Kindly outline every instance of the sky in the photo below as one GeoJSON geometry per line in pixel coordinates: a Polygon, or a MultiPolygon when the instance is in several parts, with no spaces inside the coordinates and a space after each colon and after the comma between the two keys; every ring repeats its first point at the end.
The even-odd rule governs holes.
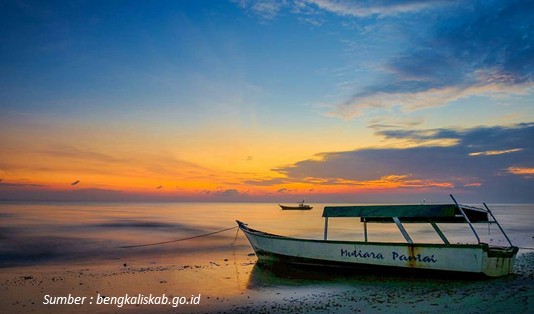
{"type": "Polygon", "coordinates": [[[0,200],[117,201],[162,201],[317,202],[387,203],[396,202],[450,202],[449,193],[466,202],[534,203],[534,1],[518,0],[448,1],[444,0],[350,1],[346,0],[124,1],[43,1],[21,0],[0,2],[0,200]]]}

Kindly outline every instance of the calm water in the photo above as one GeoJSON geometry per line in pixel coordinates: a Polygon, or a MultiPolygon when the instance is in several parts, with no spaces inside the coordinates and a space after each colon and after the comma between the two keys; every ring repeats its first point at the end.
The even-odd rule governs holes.
{"type": "MultiPolygon", "coordinates": [[[[51,264],[102,263],[144,258],[153,260],[166,259],[177,262],[185,258],[205,262],[214,254],[231,251],[245,253],[252,252],[244,236],[235,229],[206,237],[160,245],[125,249],[121,246],[148,244],[196,236],[235,226],[236,219],[246,222],[253,228],[278,234],[317,239],[322,239],[324,222],[321,216],[324,204],[315,204],[312,211],[282,211],[276,204],[256,203],[36,203],[0,203],[0,267],[51,264]]],[[[534,205],[489,205],[514,244],[520,247],[534,248],[534,205]]],[[[330,219],[329,239],[363,240],[363,228],[357,219],[330,219]]],[[[394,224],[369,224],[369,241],[404,241],[394,224]]],[[[476,240],[467,226],[439,225],[451,242],[471,243],[476,240]]],[[[415,241],[440,243],[439,238],[428,224],[407,225],[407,229],[415,241]]],[[[481,224],[476,229],[486,242],[506,245],[496,226],[481,224]]]]}

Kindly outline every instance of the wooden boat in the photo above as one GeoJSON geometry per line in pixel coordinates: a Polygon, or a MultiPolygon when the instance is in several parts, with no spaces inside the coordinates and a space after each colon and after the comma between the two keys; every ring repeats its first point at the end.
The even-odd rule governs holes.
{"type": "Polygon", "coordinates": [[[325,223],[323,240],[293,238],[267,233],[249,228],[244,222],[236,221],[239,227],[247,237],[260,262],[279,262],[320,266],[341,266],[371,268],[386,268],[398,270],[408,269],[482,274],[492,277],[504,276],[511,273],[518,248],[512,244],[486,204],[481,208],[458,204],[451,195],[455,204],[421,205],[348,206],[329,206],[324,208],[323,215],[325,223]],[[347,241],[327,240],[329,219],[340,217],[359,217],[364,227],[364,241],[347,241]],[[389,242],[368,242],[367,223],[395,223],[406,241],[405,243],[389,242]],[[463,223],[470,227],[477,240],[477,244],[451,244],[437,224],[441,223],[463,223]],[[402,223],[430,223],[444,243],[414,243],[402,223]],[[493,246],[482,242],[473,225],[477,223],[496,224],[510,245],[506,247],[493,246]]]}
{"type": "Polygon", "coordinates": [[[290,206],[278,204],[281,208],[283,210],[311,210],[313,207],[304,203],[304,200],[301,202],[297,204],[299,205],[295,206],[290,206]]]}

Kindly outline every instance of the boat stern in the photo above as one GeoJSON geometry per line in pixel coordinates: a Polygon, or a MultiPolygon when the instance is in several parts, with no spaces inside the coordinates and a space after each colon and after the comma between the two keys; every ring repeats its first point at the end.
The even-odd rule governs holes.
{"type": "Polygon", "coordinates": [[[493,277],[498,277],[507,275],[513,273],[513,267],[515,260],[516,255],[518,251],[518,247],[513,246],[509,247],[489,247],[485,254],[482,267],[483,267],[483,272],[486,276],[493,277]]]}

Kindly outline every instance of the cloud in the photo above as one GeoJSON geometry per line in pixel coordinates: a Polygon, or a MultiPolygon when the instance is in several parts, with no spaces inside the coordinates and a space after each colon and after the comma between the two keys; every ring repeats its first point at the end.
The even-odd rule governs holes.
{"type": "Polygon", "coordinates": [[[510,173],[518,175],[522,175],[528,178],[533,178],[534,176],[534,167],[526,168],[528,167],[510,167],[506,169],[509,173],[510,173]]]}
{"type": "MultiPolygon", "coordinates": [[[[0,162],[0,171],[14,171],[29,172],[33,174],[45,173],[49,175],[58,173],[72,176],[73,180],[84,174],[109,176],[125,178],[156,178],[160,180],[181,180],[203,178],[209,177],[214,180],[214,171],[206,168],[197,163],[178,158],[173,153],[166,150],[142,151],[128,151],[118,152],[113,150],[98,148],[84,147],[62,144],[64,145],[50,145],[42,150],[29,147],[27,153],[38,157],[35,162],[29,164],[23,162],[24,160],[16,156],[0,162]]],[[[158,181],[154,187],[161,185],[158,181]]]]}
{"type": "Polygon", "coordinates": [[[424,33],[418,38],[406,43],[407,49],[391,57],[380,66],[380,78],[374,83],[356,90],[349,99],[336,105],[330,115],[337,116],[349,119],[362,115],[366,109],[389,109],[397,105],[408,111],[445,105],[453,101],[475,95],[494,97],[513,94],[520,95],[531,94],[534,88],[534,29],[530,26],[534,16],[534,2],[524,0],[516,1],[496,1],[490,5],[480,2],[474,2],[469,5],[454,7],[445,18],[436,18],[434,23],[424,28],[429,30],[429,34],[424,33]]]}
{"type": "Polygon", "coordinates": [[[102,189],[95,188],[91,189],[61,190],[54,190],[46,186],[31,184],[26,185],[20,184],[12,184],[4,187],[0,187],[0,200],[17,201],[99,201],[123,201],[129,198],[134,199],[126,193],[118,190],[102,189]]]}
{"type": "Polygon", "coordinates": [[[287,9],[292,13],[300,16],[299,19],[314,26],[318,26],[322,25],[322,20],[315,17],[327,13],[347,17],[356,17],[360,18],[369,17],[384,17],[417,12],[425,10],[432,10],[453,4],[457,1],[439,0],[386,0],[364,1],[329,0],[235,0],[233,2],[243,9],[265,19],[273,19],[277,17],[283,9],[287,9]]]}
{"type": "Polygon", "coordinates": [[[330,0],[308,0],[307,2],[315,5],[321,9],[342,16],[364,17],[373,16],[388,16],[416,12],[428,9],[435,9],[436,7],[453,3],[455,1],[445,1],[405,0],[397,1],[387,0],[365,1],[330,0]]]}
{"type": "Polygon", "coordinates": [[[225,189],[227,190],[218,191],[213,194],[220,196],[227,198],[226,197],[230,198],[238,196],[241,194],[237,189],[225,189]]]}
{"type": "Polygon", "coordinates": [[[389,139],[401,139],[418,143],[430,141],[450,140],[455,143],[451,145],[417,146],[405,148],[362,149],[351,151],[322,153],[309,160],[304,160],[288,166],[280,167],[274,170],[285,176],[286,182],[305,182],[320,186],[344,185],[348,187],[372,189],[389,189],[402,188],[419,189],[423,188],[470,189],[491,196],[513,195],[518,198],[532,200],[531,192],[534,182],[529,180],[532,176],[534,148],[534,122],[509,126],[480,127],[469,129],[396,130],[384,130],[377,133],[389,139]]]}
{"type": "Polygon", "coordinates": [[[285,1],[269,0],[237,0],[232,2],[236,2],[241,8],[251,12],[265,19],[272,19],[277,16],[280,10],[286,5],[285,1]]]}
{"type": "Polygon", "coordinates": [[[33,184],[19,183],[15,183],[1,182],[3,180],[0,180],[0,184],[0,188],[19,188],[38,187],[45,187],[44,185],[38,184],[33,184]]]}
{"type": "MultiPolygon", "coordinates": [[[[534,2],[527,0],[466,1],[443,0],[380,0],[372,1],[316,0],[273,1],[269,0],[243,0],[237,2],[240,7],[268,19],[273,19],[285,9],[296,18],[315,27],[321,27],[327,20],[328,14],[343,18],[340,25],[356,25],[359,30],[375,29],[371,42],[388,35],[379,30],[383,28],[395,30],[395,35],[404,34],[408,38],[401,44],[407,48],[391,55],[371,66],[368,62],[359,66],[372,69],[373,80],[365,85],[349,81],[344,83],[344,90],[349,86],[357,86],[347,98],[332,104],[332,109],[326,115],[348,119],[353,119],[369,111],[386,110],[397,107],[404,111],[413,111],[434,107],[444,106],[452,102],[472,96],[497,97],[513,95],[529,95],[534,93],[534,29],[530,26],[534,17],[534,2]]],[[[363,30],[357,40],[359,50],[370,45],[363,30]]],[[[379,46],[386,50],[391,47],[379,46]]]]}
{"type": "Polygon", "coordinates": [[[423,123],[425,118],[420,117],[416,117],[410,118],[394,116],[383,116],[385,117],[374,118],[369,121],[368,127],[377,131],[384,129],[397,128],[403,128],[408,127],[413,128],[423,123]]]}
{"type": "Polygon", "coordinates": [[[88,149],[78,147],[70,145],[56,145],[48,148],[42,151],[44,154],[58,158],[64,158],[77,161],[82,160],[86,161],[88,160],[101,163],[111,164],[115,164],[130,161],[126,159],[117,158],[111,155],[88,149]]]}
{"type": "Polygon", "coordinates": [[[519,148],[514,148],[516,149],[500,150],[494,150],[478,152],[470,153],[469,156],[473,156],[490,155],[497,155],[511,153],[523,150],[519,148]]]}
{"type": "Polygon", "coordinates": [[[248,185],[261,186],[269,186],[281,184],[288,182],[286,178],[266,178],[264,179],[253,179],[243,180],[243,183],[248,185]]]}
{"type": "Polygon", "coordinates": [[[534,87],[534,83],[527,83],[516,86],[493,84],[484,84],[482,82],[469,86],[451,86],[435,88],[430,88],[420,91],[411,92],[409,88],[402,89],[402,83],[397,84],[396,89],[403,90],[402,92],[392,92],[395,88],[390,89],[390,91],[380,91],[370,92],[375,88],[371,87],[367,92],[356,95],[349,101],[336,105],[334,110],[326,114],[329,116],[339,117],[349,120],[361,116],[365,110],[382,109],[390,109],[396,106],[401,107],[405,112],[410,112],[428,108],[444,106],[451,102],[471,96],[480,96],[497,97],[510,94],[521,95],[525,95],[531,91],[534,87]]]}

